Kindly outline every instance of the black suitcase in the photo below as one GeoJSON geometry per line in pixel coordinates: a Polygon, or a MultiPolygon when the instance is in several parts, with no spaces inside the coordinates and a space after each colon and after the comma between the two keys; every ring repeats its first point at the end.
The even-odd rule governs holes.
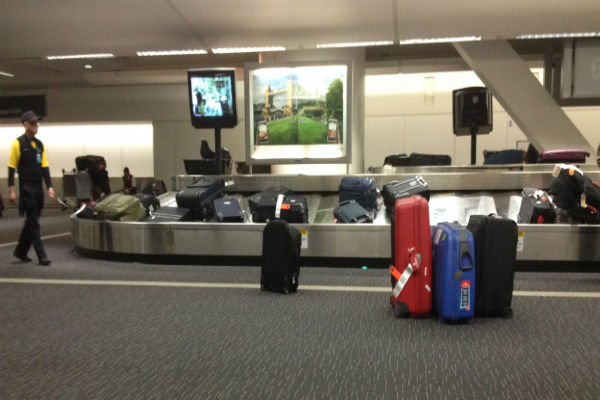
{"type": "Polygon", "coordinates": [[[401,154],[389,155],[384,158],[384,165],[397,166],[426,166],[447,165],[451,165],[451,157],[448,155],[428,154],[420,153],[412,153],[409,155],[402,153],[401,154]]]}
{"type": "Polygon", "coordinates": [[[214,211],[215,215],[215,219],[219,222],[244,222],[244,218],[242,210],[239,202],[237,198],[229,197],[224,198],[220,198],[213,200],[214,211]]]}
{"type": "Polygon", "coordinates": [[[282,219],[288,222],[297,223],[308,223],[308,206],[306,197],[301,195],[266,195],[262,194],[260,199],[255,209],[252,213],[253,222],[267,222],[274,219],[282,219]]]}
{"type": "Polygon", "coordinates": [[[248,198],[248,202],[249,206],[251,212],[254,212],[260,200],[263,195],[267,196],[272,195],[278,196],[279,194],[290,195],[294,194],[293,190],[287,187],[283,186],[273,186],[267,188],[261,192],[254,194],[248,198]]]}
{"type": "Polygon", "coordinates": [[[429,154],[417,153],[411,153],[409,157],[409,166],[428,166],[447,165],[451,165],[451,156],[447,155],[429,154]]]}
{"type": "Polygon", "coordinates": [[[214,199],[222,196],[224,189],[224,180],[211,177],[202,177],[190,185],[176,194],[176,202],[178,207],[189,208],[193,210],[194,218],[198,220],[206,220],[211,218],[214,209],[212,203],[214,199]]]}
{"type": "Polygon", "coordinates": [[[408,166],[409,164],[409,157],[408,155],[404,153],[399,153],[401,154],[394,154],[386,156],[384,160],[384,165],[397,166],[408,166]]]}
{"type": "Polygon", "coordinates": [[[486,216],[482,215],[472,215],[469,220],[467,228],[473,235],[475,248],[476,281],[475,316],[488,317],[509,317],[513,314],[511,307],[516,259],[516,252],[518,236],[518,229],[516,224],[513,220],[495,215],[486,216]]]}
{"type": "Polygon", "coordinates": [[[150,216],[146,220],[146,222],[168,222],[189,221],[193,220],[194,216],[192,210],[188,208],[174,207],[162,207],[150,213],[150,216]]]}
{"type": "Polygon", "coordinates": [[[376,206],[378,190],[374,179],[367,177],[343,177],[339,185],[339,202],[341,203],[347,200],[355,200],[367,210],[373,210],[376,206]]]}
{"type": "Polygon", "coordinates": [[[334,210],[334,214],[335,222],[340,223],[369,223],[373,222],[373,217],[367,210],[354,200],[348,200],[340,203],[334,210]]]}
{"type": "Polygon", "coordinates": [[[522,201],[517,219],[519,223],[553,223],[556,218],[556,212],[553,205],[550,201],[548,194],[544,191],[533,188],[524,188],[522,191],[522,201]]]}
{"type": "Polygon", "coordinates": [[[427,182],[420,176],[414,176],[392,181],[391,181],[382,186],[382,195],[386,209],[388,214],[393,214],[395,203],[397,199],[408,197],[415,195],[420,195],[429,201],[430,193],[427,182]]]}
{"type": "Polygon", "coordinates": [[[283,220],[273,220],[268,222],[263,231],[262,263],[261,264],[261,276],[260,281],[262,290],[287,293],[295,292],[298,287],[298,283],[300,268],[301,236],[300,232],[295,228],[283,220]]]}

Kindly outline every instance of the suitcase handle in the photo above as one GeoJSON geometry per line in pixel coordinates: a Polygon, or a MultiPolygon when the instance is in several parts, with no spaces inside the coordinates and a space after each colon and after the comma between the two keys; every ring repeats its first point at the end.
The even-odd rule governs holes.
{"type": "Polygon", "coordinates": [[[422,254],[420,253],[416,253],[416,248],[412,247],[408,249],[408,258],[409,262],[412,266],[413,271],[417,271],[421,268],[422,258],[422,254]]]}
{"type": "Polygon", "coordinates": [[[468,237],[468,234],[466,230],[460,230],[459,236],[460,240],[459,251],[459,257],[460,257],[458,261],[460,270],[464,271],[468,271],[472,269],[474,264],[472,255],[470,249],[468,237]],[[462,262],[466,256],[471,261],[471,265],[463,265],[462,262]]]}

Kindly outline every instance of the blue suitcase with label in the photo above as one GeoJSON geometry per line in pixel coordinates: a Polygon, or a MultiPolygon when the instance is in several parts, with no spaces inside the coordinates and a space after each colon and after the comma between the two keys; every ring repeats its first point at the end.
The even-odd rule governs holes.
{"type": "Polygon", "coordinates": [[[432,230],[433,264],[434,296],[436,309],[439,317],[443,322],[454,323],[470,322],[474,316],[475,294],[475,256],[473,236],[466,228],[457,223],[444,223],[437,224],[432,230]]]}

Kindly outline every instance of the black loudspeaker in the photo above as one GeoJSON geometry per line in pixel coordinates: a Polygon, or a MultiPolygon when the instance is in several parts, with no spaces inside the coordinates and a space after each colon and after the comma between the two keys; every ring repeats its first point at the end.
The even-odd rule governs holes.
{"type": "Polygon", "coordinates": [[[469,88],[458,89],[453,91],[453,131],[455,135],[487,134],[492,131],[493,127],[492,102],[492,94],[488,91],[486,87],[467,87],[469,88]]]}

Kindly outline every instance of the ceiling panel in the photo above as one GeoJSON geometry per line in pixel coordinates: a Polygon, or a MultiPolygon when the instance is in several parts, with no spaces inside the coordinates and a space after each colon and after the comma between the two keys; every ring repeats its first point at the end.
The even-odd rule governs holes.
{"type": "Polygon", "coordinates": [[[444,0],[410,1],[398,0],[398,23],[399,39],[445,37],[479,35],[486,39],[511,39],[519,34],[600,31],[600,0],[579,0],[575,1],[553,0],[519,0],[485,1],[457,0],[449,2],[444,0]]]}
{"type": "Polygon", "coordinates": [[[305,48],[314,48],[317,43],[381,40],[393,40],[394,21],[392,0],[372,0],[368,1],[348,0],[273,0],[251,1],[225,0],[211,1],[172,0],[172,2],[190,24],[211,47],[236,47],[270,45],[282,45],[292,49],[305,48]]]}
{"type": "MultiPolygon", "coordinates": [[[[257,54],[241,57],[226,57],[215,55],[175,57],[136,57],[135,50],[151,50],[281,45],[291,50],[312,49],[319,43],[329,43],[477,35],[487,38],[511,38],[520,33],[600,31],[600,0],[505,0],[501,1],[443,0],[205,0],[0,0],[0,70],[16,74],[15,78],[0,77],[0,90],[86,85],[91,83],[82,76],[97,73],[148,70],[166,70],[219,65],[238,66],[249,58],[255,61],[257,54]],[[109,52],[118,57],[110,60],[47,61],[44,57],[52,55],[91,53],[109,52]],[[84,70],[84,64],[91,64],[92,70],[84,70]]],[[[437,47],[417,47],[418,51],[398,45],[376,51],[381,59],[435,55],[437,47]]]]}
{"type": "Polygon", "coordinates": [[[85,0],[42,1],[30,0],[25,1],[1,0],[0,5],[0,54],[4,57],[21,57],[108,52],[118,55],[134,54],[135,50],[142,49],[170,48],[175,45],[193,46],[197,47],[201,44],[195,34],[181,19],[179,15],[169,2],[162,0],[103,0],[99,1],[85,0]]]}

